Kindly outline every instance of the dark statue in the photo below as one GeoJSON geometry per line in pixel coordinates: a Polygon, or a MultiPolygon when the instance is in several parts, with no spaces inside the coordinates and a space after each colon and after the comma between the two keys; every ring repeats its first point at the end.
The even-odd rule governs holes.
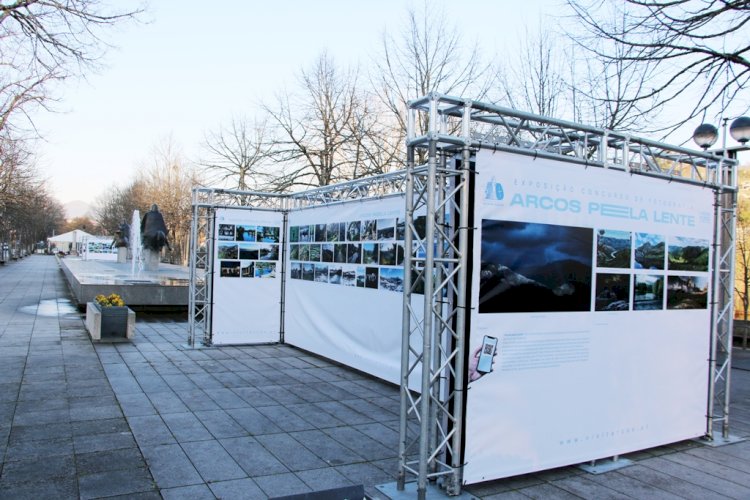
{"type": "Polygon", "coordinates": [[[130,226],[123,219],[118,228],[115,232],[115,236],[113,241],[111,245],[118,248],[125,247],[129,247],[130,226]]]}
{"type": "Polygon", "coordinates": [[[168,231],[162,215],[158,210],[158,206],[153,204],[150,210],[144,214],[141,223],[141,240],[143,248],[159,252],[165,246],[171,250],[167,237],[168,231]]]}

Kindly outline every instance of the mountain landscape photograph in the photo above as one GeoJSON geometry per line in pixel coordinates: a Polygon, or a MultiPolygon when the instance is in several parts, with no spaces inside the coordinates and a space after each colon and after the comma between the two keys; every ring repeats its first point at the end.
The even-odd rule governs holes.
{"type": "Polygon", "coordinates": [[[664,269],[665,249],[665,241],[664,236],[646,233],[636,233],[636,239],[634,255],[634,268],[639,269],[660,270],[664,269]]]}
{"type": "Polygon", "coordinates": [[[591,311],[593,229],[588,228],[485,219],[482,223],[480,280],[479,289],[479,313],[591,311]]]}
{"type": "Polygon", "coordinates": [[[624,268],[630,268],[630,263],[632,236],[629,231],[621,231],[600,229],[597,233],[597,267],[624,268]]]}
{"type": "Polygon", "coordinates": [[[670,270],[693,271],[700,271],[707,272],[709,259],[709,242],[706,240],[693,238],[677,237],[670,240],[668,258],[668,265],[670,270]]]}

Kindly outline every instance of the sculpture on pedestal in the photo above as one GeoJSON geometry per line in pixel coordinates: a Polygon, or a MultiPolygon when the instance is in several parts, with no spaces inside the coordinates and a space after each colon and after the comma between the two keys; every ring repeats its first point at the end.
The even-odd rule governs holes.
{"type": "Polygon", "coordinates": [[[141,239],[143,250],[145,264],[143,269],[150,270],[155,270],[158,268],[159,258],[162,248],[166,247],[171,250],[167,236],[168,231],[163,216],[159,211],[157,205],[153,204],[148,212],[145,213],[141,221],[141,239]]]}
{"type": "Polygon", "coordinates": [[[123,219],[115,232],[115,236],[111,245],[117,248],[117,259],[118,263],[127,263],[130,229],[129,224],[123,219]]]}

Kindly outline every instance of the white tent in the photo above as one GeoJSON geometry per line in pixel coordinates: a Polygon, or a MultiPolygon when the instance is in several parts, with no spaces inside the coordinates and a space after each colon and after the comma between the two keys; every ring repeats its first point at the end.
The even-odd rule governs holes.
{"type": "Polygon", "coordinates": [[[82,230],[78,229],[68,232],[48,238],[48,247],[56,246],[58,249],[66,252],[71,250],[79,252],[84,241],[88,238],[93,238],[94,236],[82,230]]]}

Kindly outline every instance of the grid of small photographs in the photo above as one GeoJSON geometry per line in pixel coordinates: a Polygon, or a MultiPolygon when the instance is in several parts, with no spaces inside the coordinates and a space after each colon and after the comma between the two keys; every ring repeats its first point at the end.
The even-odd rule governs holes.
{"type": "Polygon", "coordinates": [[[384,218],[293,226],[289,230],[290,279],[346,286],[403,292],[404,272],[403,268],[404,254],[404,220],[396,218],[384,218]]]}
{"type": "Polygon", "coordinates": [[[704,239],[681,237],[667,237],[658,234],[601,229],[596,232],[596,258],[595,311],[657,310],[708,309],[709,262],[709,241],[704,239]]]}
{"type": "Polygon", "coordinates": [[[241,224],[218,224],[218,247],[217,256],[220,262],[219,277],[234,278],[276,278],[279,255],[279,246],[280,227],[241,224]]]}

